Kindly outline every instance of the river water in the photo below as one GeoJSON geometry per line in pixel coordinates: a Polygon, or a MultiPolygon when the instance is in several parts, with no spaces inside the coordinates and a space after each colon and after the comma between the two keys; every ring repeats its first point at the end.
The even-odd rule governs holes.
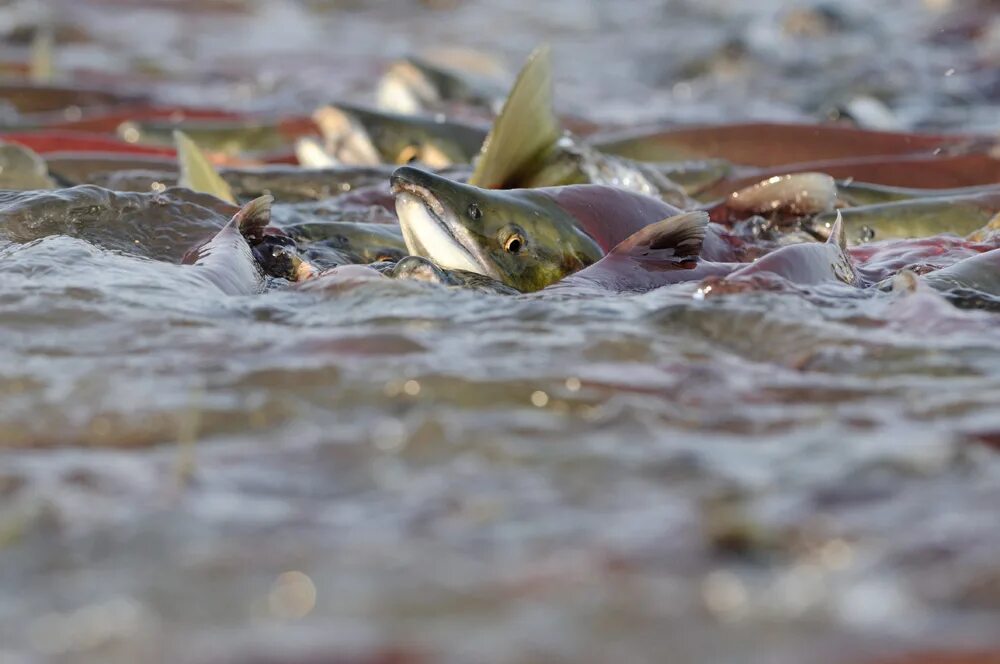
{"type": "MultiPolygon", "coordinates": [[[[1000,651],[1000,330],[995,313],[958,309],[929,294],[904,298],[832,289],[697,299],[691,284],[636,295],[501,296],[391,280],[350,280],[321,292],[277,287],[259,296],[225,296],[193,279],[176,258],[188,247],[180,237],[152,252],[119,235],[71,230],[0,242],[0,662],[682,662],[880,662],[919,652],[1000,651]]],[[[123,73],[154,64],[171,74],[161,88],[171,99],[302,112],[322,98],[371,99],[375,76],[391,57],[423,49],[461,46],[495,53],[513,68],[542,39],[553,45],[560,110],[619,125],[650,120],[807,119],[856,92],[880,96],[903,128],[997,132],[1000,23],[987,10],[979,39],[931,40],[956,8],[946,2],[845,2],[789,23],[787,6],[710,1],[460,3],[446,10],[395,2],[130,3],[112,1],[3,7],[20,21],[47,14],[91,35],[58,50],[58,64],[123,73]]]]}

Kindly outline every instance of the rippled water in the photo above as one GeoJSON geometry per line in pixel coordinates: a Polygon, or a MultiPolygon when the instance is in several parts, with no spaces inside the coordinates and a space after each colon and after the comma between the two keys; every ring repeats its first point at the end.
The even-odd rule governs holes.
{"type": "MultiPolygon", "coordinates": [[[[1000,415],[1000,329],[996,313],[955,308],[936,295],[897,296],[835,289],[695,299],[689,283],[640,295],[579,294],[505,297],[411,282],[351,278],[321,291],[274,286],[261,296],[227,297],[178,260],[226,218],[204,200],[188,204],[190,224],[164,235],[135,222],[112,228],[59,218],[27,228],[7,208],[0,258],[0,661],[327,662],[496,661],[865,662],[913,651],[1000,648],[1000,415]]],[[[726,67],[674,85],[685,61],[720,44],[748,12],[723,2],[566,3],[467,4],[452,13],[386,3],[314,14],[307,4],[264,2],[243,13],[194,18],[160,8],[117,12],[109,2],[73,9],[105,42],[71,48],[61,57],[125,68],[119,53],[165,57],[185,89],[228,100],[243,86],[262,104],[294,108],[289,96],[363,95],[385,56],[455,42],[520,57],[543,36],[554,43],[561,99],[567,108],[603,119],[804,117],[864,60],[899,110],[900,125],[996,130],[996,99],[970,97],[974,45],[909,47],[917,27],[931,24],[937,4],[844,3],[852,28],[803,49],[780,41],[769,6],[756,6],[744,36],[755,55],[736,78],[726,67]],[[237,83],[210,85],[200,67],[228,68],[237,83]],[[148,20],[139,34],[126,34],[124,18],[148,20]],[[246,84],[247,71],[272,82],[262,89],[246,84]],[[885,58],[873,62],[870,47],[879,41],[885,58]],[[626,50],[607,49],[635,32],[626,50]]]]}

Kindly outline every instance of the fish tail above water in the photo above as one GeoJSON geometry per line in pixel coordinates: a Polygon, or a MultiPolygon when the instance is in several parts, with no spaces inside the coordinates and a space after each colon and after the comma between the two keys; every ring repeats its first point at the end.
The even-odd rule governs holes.
{"type": "Polygon", "coordinates": [[[199,250],[194,265],[200,275],[226,295],[248,295],[262,292],[265,286],[264,275],[247,238],[260,236],[270,219],[271,196],[266,196],[253,200],[242,207],[211,241],[199,250]]]}
{"type": "Polygon", "coordinates": [[[474,171],[468,182],[473,185],[485,188],[504,188],[525,172],[533,169],[552,148],[562,135],[561,125],[553,110],[552,93],[553,89],[550,51],[548,46],[541,46],[533,52],[519,74],[503,107],[487,137],[476,160],[474,171]]]}
{"type": "Polygon", "coordinates": [[[246,240],[253,244],[263,239],[265,227],[271,222],[271,206],[275,198],[269,194],[256,198],[245,205],[236,213],[232,221],[246,240]]]}

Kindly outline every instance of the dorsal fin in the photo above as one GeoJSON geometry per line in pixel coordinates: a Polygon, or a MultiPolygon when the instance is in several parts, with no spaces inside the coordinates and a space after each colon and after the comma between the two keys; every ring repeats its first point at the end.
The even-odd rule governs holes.
{"type": "Polygon", "coordinates": [[[841,211],[837,209],[837,216],[831,227],[830,232],[826,241],[829,244],[837,245],[842,251],[847,252],[847,242],[843,219],[841,211]]]}
{"type": "Polygon", "coordinates": [[[37,84],[47,84],[52,82],[55,77],[54,56],[55,39],[53,29],[49,26],[38,26],[31,43],[28,77],[31,82],[37,84]]]}
{"type": "Polygon", "coordinates": [[[474,171],[468,182],[473,185],[485,188],[507,188],[516,184],[516,179],[531,171],[532,164],[543,157],[560,138],[562,131],[559,121],[554,114],[552,99],[553,90],[550,51],[546,44],[533,52],[519,74],[476,159],[474,171]]]}
{"type": "Polygon", "coordinates": [[[271,205],[274,199],[272,195],[265,195],[248,202],[234,216],[232,221],[241,234],[251,245],[260,241],[263,237],[264,228],[270,223],[271,215],[271,205]]]}
{"type": "Polygon", "coordinates": [[[670,217],[641,229],[616,246],[610,253],[635,258],[650,257],[658,260],[669,259],[679,262],[696,258],[701,254],[708,223],[708,214],[703,211],[693,211],[670,217]]]}
{"type": "Polygon", "coordinates": [[[196,143],[180,130],[173,131],[180,173],[178,184],[194,191],[211,194],[230,203],[237,204],[236,200],[228,184],[223,180],[214,167],[196,143]]]}

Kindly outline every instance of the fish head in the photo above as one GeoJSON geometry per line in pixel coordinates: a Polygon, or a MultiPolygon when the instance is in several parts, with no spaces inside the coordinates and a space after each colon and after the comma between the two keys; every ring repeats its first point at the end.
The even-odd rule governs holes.
{"type": "Polygon", "coordinates": [[[344,105],[328,105],[316,111],[313,117],[323,136],[327,153],[338,162],[352,165],[403,164],[418,162],[432,168],[441,168],[468,162],[480,145],[486,132],[456,123],[439,122],[433,119],[397,115],[344,105]]]}
{"type": "Polygon", "coordinates": [[[483,189],[455,181],[412,167],[401,167],[392,174],[391,182],[404,239],[410,253],[428,258],[444,268],[472,272],[490,277],[522,292],[539,290],[600,259],[603,253],[595,241],[578,227],[570,216],[542,194],[528,190],[507,191],[483,189]]]}

